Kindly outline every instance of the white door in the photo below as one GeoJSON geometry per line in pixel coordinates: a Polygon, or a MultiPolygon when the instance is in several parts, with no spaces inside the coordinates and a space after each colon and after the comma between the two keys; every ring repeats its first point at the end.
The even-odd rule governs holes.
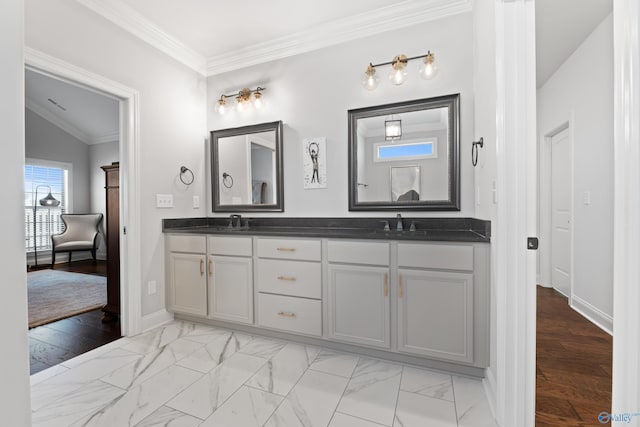
{"type": "Polygon", "coordinates": [[[175,312],[203,316],[207,316],[207,285],[205,271],[205,259],[204,255],[197,254],[169,253],[169,273],[167,290],[169,294],[169,309],[175,312]]]}
{"type": "Polygon", "coordinates": [[[565,129],[551,137],[551,207],[552,211],[551,220],[551,282],[553,287],[567,297],[570,297],[571,269],[571,226],[572,194],[571,181],[572,177],[570,131],[569,129],[565,129]]]}

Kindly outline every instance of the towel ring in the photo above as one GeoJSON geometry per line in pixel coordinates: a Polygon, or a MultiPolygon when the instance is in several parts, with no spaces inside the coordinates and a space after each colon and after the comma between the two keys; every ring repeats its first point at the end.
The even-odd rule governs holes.
{"type": "Polygon", "coordinates": [[[222,176],[223,176],[223,185],[227,188],[232,188],[234,183],[233,178],[228,173],[224,172],[222,176]]]}
{"type": "Polygon", "coordinates": [[[186,185],[191,185],[194,181],[194,175],[192,171],[186,167],[185,166],[181,166],[180,171],[180,176],[179,176],[182,183],[186,185]],[[186,180],[185,182],[184,176],[187,171],[190,175],[190,179],[186,180]]]}
{"type": "Polygon", "coordinates": [[[472,164],[475,168],[476,167],[478,160],[478,146],[483,149],[484,142],[483,137],[480,137],[479,141],[476,141],[472,142],[472,164]]]}

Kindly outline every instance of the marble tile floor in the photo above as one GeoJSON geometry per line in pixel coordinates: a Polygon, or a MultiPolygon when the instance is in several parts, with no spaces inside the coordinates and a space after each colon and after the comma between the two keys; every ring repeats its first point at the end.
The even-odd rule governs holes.
{"type": "Polygon", "coordinates": [[[123,338],[31,376],[33,426],[77,426],[270,427],[426,427],[495,427],[480,381],[444,374],[410,366],[290,342],[255,336],[187,322],[176,321],[134,337],[123,338]]]}

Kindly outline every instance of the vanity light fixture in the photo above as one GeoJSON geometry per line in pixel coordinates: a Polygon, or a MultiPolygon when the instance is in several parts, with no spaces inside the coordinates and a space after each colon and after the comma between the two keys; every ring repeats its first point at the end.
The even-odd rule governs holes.
{"type": "Polygon", "coordinates": [[[233,94],[222,94],[216,105],[216,111],[220,114],[224,114],[227,110],[227,98],[235,98],[237,111],[242,112],[252,105],[257,109],[263,108],[264,103],[263,92],[266,88],[258,86],[256,89],[244,88],[233,94]]]}
{"type": "Polygon", "coordinates": [[[394,141],[400,139],[402,135],[402,128],[400,119],[393,119],[393,117],[389,120],[385,120],[385,140],[390,141],[394,141]]]}
{"type": "Polygon", "coordinates": [[[391,65],[392,69],[388,77],[394,85],[400,85],[405,82],[407,74],[407,65],[410,60],[423,59],[423,64],[420,66],[419,73],[423,79],[432,79],[438,73],[438,68],[435,62],[435,55],[429,50],[426,55],[408,57],[404,54],[396,55],[392,61],[375,64],[371,63],[367,66],[362,80],[362,84],[366,89],[371,91],[377,88],[379,80],[376,74],[376,67],[391,65]]]}

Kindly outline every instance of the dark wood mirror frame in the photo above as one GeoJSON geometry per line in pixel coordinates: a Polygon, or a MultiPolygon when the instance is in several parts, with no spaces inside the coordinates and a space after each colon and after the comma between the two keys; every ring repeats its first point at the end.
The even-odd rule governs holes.
{"type": "Polygon", "coordinates": [[[211,131],[211,137],[210,141],[211,147],[210,153],[211,157],[211,176],[212,212],[284,212],[284,206],[283,155],[283,144],[282,140],[283,130],[283,126],[282,121],[272,122],[233,128],[211,131]],[[275,180],[274,187],[276,191],[275,202],[271,204],[220,204],[220,193],[219,189],[222,184],[218,152],[220,138],[230,137],[264,132],[275,131],[275,180]]]}
{"type": "Polygon", "coordinates": [[[415,211],[459,211],[460,207],[459,130],[459,94],[443,96],[348,110],[349,141],[348,145],[349,211],[402,211],[406,210],[415,211]],[[444,200],[427,200],[395,202],[377,201],[358,202],[358,145],[357,128],[358,120],[378,116],[390,116],[415,111],[439,108],[448,107],[448,176],[442,179],[448,179],[448,198],[444,200]]]}

